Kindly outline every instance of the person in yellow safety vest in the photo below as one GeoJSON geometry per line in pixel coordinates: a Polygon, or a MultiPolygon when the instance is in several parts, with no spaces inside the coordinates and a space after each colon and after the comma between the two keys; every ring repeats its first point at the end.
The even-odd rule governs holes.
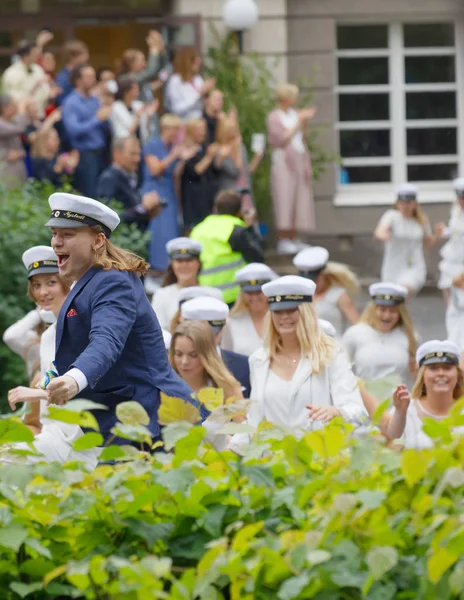
{"type": "Polygon", "coordinates": [[[203,249],[200,256],[202,267],[199,277],[200,285],[215,287],[222,291],[225,302],[230,305],[234,303],[240,290],[239,284],[235,281],[235,272],[250,262],[263,262],[264,254],[261,239],[255,230],[256,218],[256,212],[253,210],[241,215],[241,209],[242,199],[240,193],[233,190],[222,190],[216,195],[214,203],[214,214],[208,216],[192,230],[190,237],[202,244],[203,249]]]}

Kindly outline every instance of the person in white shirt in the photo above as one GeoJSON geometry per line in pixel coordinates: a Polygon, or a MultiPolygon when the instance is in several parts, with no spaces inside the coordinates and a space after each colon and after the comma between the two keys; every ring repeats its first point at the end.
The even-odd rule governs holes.
{"type": "Polygon", "coordinates": [[[359,283],[357,277],[348,266],[330,260],[329,252],[325,248],[314,246],[301,251],[293,258],[293,264],[298,270],[300,276],[313,280],[316,284],[316,292],[314,298],[314,307],[319,318],[325,319],[332,323],[339,335],[343,333],[345,320],[354,325],[359,321],[359,314],[352,298],[359,292],[359,283]]]}
{"type": "Polygon", "coordinates": [[[262,292],[262,286],[277,277],[276,273],[267,266],[261,263],[251,263],[236,272],[235,277],[240,286],[240,293],[232,309],[221,340],[221,347],[226,350],[230,350],[248,356],[263,345],[264,321],[268,311],[268,304],[266,296],[262,292]]]}
{"type": "Polygon", "coordinates": [[[464,261],[464,177],[455,179],[453,183],[456,194],[456,200],[451,209],[450,219],[447,227],[443,232],[443,237],[449,237],[448,241],[443,245],[440,251],[441,260],[439,264],[440,278],[439,276],[438,287],[443,293],[445,304],[449,302],[453,278],[460,275],[463,269],[464,261]]]}
{"type": "Polygon", "coordinates": [[[375,238],[385,243],[381,274],[382,281],[392,282],[407,287],[410,295],[417,294],[425,283],[427,274],[423,249],[433,247],[441,237],[445,225],[440,223],[435,226],[435,231],[433,233],[428,219],[419,206],[417,199],[418,193],[417,187],[411,184],[404,184],[397,189],[396,202],[392,208],[387,210],[379,221],[374,234],[375,238]]]}
{"type": "Polygon", "coordinates": [[[461,267],[461,273],[454,278],[450,290],[450,297],[446,312],[446,321],[447,339],[455,344],[460,348],[461,354],[460,365],[464,368],[464,264],[461,267]]]}
{"type": "Polygon", "coordinates": [[[179,307],[179,291],[184,288],[198,285],[198,276],[201,269],[200,255],[202,250],[202,244],[187,237],[180,237],[169,241],[166,245],[166,251],[171,259],[161,287],[155,293],[152,300],[152,305],[158,318],[160,324],[163,329],[171,330],[171,323],[179,307]]]}
{"type": "Polygon", "coordinates": [[[342,342],[353,364],[354,372],[364,380],[372,380],[382,378],[394,374],[398,375],[402,383],[407,384],[416,373],[416,365],[415,358],[417,342],[416,336],[406,303],[408,292],[407,288],[391,283],[374,283],[369,288],[369,293],[371,300],[362,314],[360,322],[347,330],[343,337],[342,342]]]}
{"type": "Polygon", "coordinates": [[[210,91],[214,89],[216,82],[214,78],[204,80],[199,73],[201,66],[201,58],[193,47],[184,47],[179,50],[176,55],[173,62],[173,73],[166,84],[165,91],[165,103],[167,111],[171,113],[176,114],[184,121],[201,118],[203,113],[203,99],[210,91]]]}
{"type": "MultiPolygon", "coordinates": [[[[395,409],[387,429],[387,437],[392,440],[402,438],[405,448],[423,449],[433,447],[433,441],[423,429],[424,419],[431,419],[438,422],[442,421],[448,417],[454,405],[464,395],[464,374],[459,366],[460,350],[453,342],[433,340],[420,345],[416,356],[419,367],[418,375],[410,396],[406,386],[399,386],[392,397],[395,409]]],[[[459,426],[454,429],[452,433],[464,434],[464,427],[459,426]]]]}
{"type": "MultiPolygon", "coordinates": [[[[250,358],[251,388],[251,403],[247,417],[248,424],[256,427],[265,420],[298,436],[306,432],[319,429],[339,415],[345,420],[359,426],[367,416],[357,383],[344,350],[332,339],[321,331],[312,302],[316,286],[313,281],[297,276],[285,276],[264,285],[262,289],[268,299],[270,312],[267,318],[264,347],[256,351],[250,358]]],[[[249,434],[236,434],[232,439],[231,448],[238,452],[249,440],[249,434]]]]}
{"type": "Polygon", "coordinates": [[[119,83],[116,95],[115,103],[113,103],[109,120],[114,138],[125,138],[131,136],[137,136],[143,145],[147,140],[153,131],[152,122],[152,118],[155,114],[158,107],[158,102],[154,101],[148,105],[138,100],[140,93],[139,85],[136,81],[126,80],[119,83]]]}

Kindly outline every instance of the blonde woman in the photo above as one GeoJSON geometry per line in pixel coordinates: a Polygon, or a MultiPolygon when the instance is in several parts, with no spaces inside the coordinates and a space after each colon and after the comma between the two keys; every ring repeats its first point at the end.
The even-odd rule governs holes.
{"type": "Polygon", "coordinates": [[[315,229],[315,219],[312,189],[312,174],[311,159],[306,145],[309,123],[316,113],[316,108],[307,108],[299,111],[294,108],[298,101],[299,91],[297,86],[288,83],[277,86],[275,91],[276,107],[267,117],[267,130],[269,143],[273,149],[271,172],[271,191],[279,240],[277,248],[278,252],[285,254],[294,254],[306,246],[298,239],[298,234],[308,234],[315,229]]]}
{"type": "Polygon", "coordinates": [[[246,158],[243,154],[243,145],[238,123],[236,118],[230,116],[226,116],[218,121],[216,133],[216,139],[217,149],[215,158],[213,163],[218,182],[218,189],[234,189],[237,185],[246,158]]]}
{"type": "Polygon", "coordinates": [[[365,380],[371,380],[381,378],[391,374],[398,374],[403,383],[407,383],[411,376],[415,376],[416,369],[415,365],[416,339],[414,328],[406,304],[408,291],[405,287],[389,283],[375,283],[368,288],[371,300],[362,314],[360,322],[347,330],[344,335],[342,341],[352,363],[355,374],[365,380]]]}
{"type": "Polygon", "coordinates": [[[374,234],[376,239],[385,243],[381,275],[382,280],[402,285],[408,289],[409,295],[414,295],[418,293],[425,283],[427,274],[423,249],[433,247],[441,237],[444,227],[443,223],[437,224],[433,234],[428,219],[419,206],[417,199],[418,191],[416,185],[406,184],[398,188],[396,202],[392,209],[387,210],[379,221],[374,234]]]}
{"type": "MultiPolygon", "coordinates": [[[[412,392],[412,399],[405,386],[399,386],[393,396],[395,410],[387,429],[387,438],[396,439],[403,437],[405,448],[423,449],[433,447],[433,440],[423,431],[424,419],[430,419],[439,422],[448,416],[456,401],[464,395],[464,377],[463,372],[459,366],[460,352],[459,348],[451,342],[445,341],[432,340],[421,345],[417,352],[417,362],[419,366],[419,371],[412,392]]],[[[464,427],[455,427],[454,433],[464,434],[464,427]]]]}
{"type": "Polygon", "coordinates": [[[206,387],[221,388],[224,392],[224,399],[233,398],[243,399],[243,397],[240,384],[227,369],[217,350],[213,329],[207,323],[199,321],[185,321],[179,325],[173,334],[169,354],[169,359],[173,368],[195,393],[206,387]]]}
{"type": "MultiPolygon", "coordinates": [[[[320,428],[334,418],[340,416],[347,421],[358,425],[367,417],[355,377],[343,349],[320,329],[312,301],[316,286],[313,281],[297,276],[286,276],[263,285],[263,292],[268,298],[270,313],[266,319],[264,345],[250,357],[251,391],[252,404],[249,409],[247,419],[250,425],[257,426],[264,420],[291,430],[295,434],[320,428]]],[[[232,440],[231,448],[238,451],[249,440],[248,435],[238,434],[232,440]]]]}
{"type": "Polygon", "coordinates": [[[185,287],[180,290],[178,296],[178,308],[171,321],[170,327],[170,331],[172,334],[183,320],[181,310],[182,305],[190,300],[201,297],[206,298],[214,298],[223,301],[223,293],[217,288],[206,286],[192,286],[188,287],[185,287]]]}
{"type": "Polygon", "coordinates": [[[263,343],[265,317],[268,312],[268,304],[266,296],[262,292],[262,286],[270,281],[275,280],[277,276],[272,269],[261,263],[251,263],[235,273],[235,278],[240,286],[240,293],[232,309],[222,336],[221,345],[222,349],[231,351],[248,356],[261,347],[263,343]]]}
{"type": "Polygon", "coordinates": [[[329,252],[323,247],[312,247],[303,250],[296,255],[293,261],[294,266],[298,269],[300,276],[311,279],[317,284],[314,300],[314,306],[319,317],[332,323],[339,336],[343,333],[345,319],[351,324],[356,324],[359,319],[359,314],[352,298],[359,292],[359,283],[354,273],[345,265],[329,261],[329,252]]]}
{"type": "Polygon", "coordinates": [[[115,439],[111,431],[117,421],[116,406],[122,402],[133,400],[140,403],[146,410],[150,420],[148,429],[155,440],[160,436],[160,429],[157,416],[160,393],[192,402],[190,389],[174,373],[168,361],[161,329],[143,287],[141,276],[148,270],[148,264],[141,258],[112,244],[109,238],[120,221],[119,216],[107,206],[92,199],[65,193],[55,193],[50,198],[51,217],[47,223],[52,232],[52,247],[57,255],[60,275],[75,282],[64,303],[57,321],[56,346],[56,365],[59,376],[51,381],[47,388],[49,402],[63,404],[82,391],[85,398],[108,405],[108,410],[94,411],[104,442],[126,444],[127,440],[115,439]]]}

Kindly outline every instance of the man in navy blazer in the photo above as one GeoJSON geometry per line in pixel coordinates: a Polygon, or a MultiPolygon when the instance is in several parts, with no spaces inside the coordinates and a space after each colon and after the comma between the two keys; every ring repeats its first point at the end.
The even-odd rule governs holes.
{"type": "Polygon", "coordinates": [[[228,369],[239,382],[242,387],[243,395],[246,399],[250,397],[250,372],[249,368],[248,357],[231,351],[222,350],[219,346],[222,332],[229,314],[229,307],[225,302],[216,298],[206,297],[198,297],[187,301],[182,304],[181,309],[182,317],[186,320],[198,320],[208,322],[213,329],[215,334],[218,351],[228,369]]]}
{"type": "MultiPolygon", "coordinates": [[[[161,329],[150,303],[147,298],[139,275],[147,269],[146,262],[129,252],[116,248],[107,238],[119,222],[119,218],[113,210],[97,201],[69,194],[56,193],[49,198],[52,214],[47,224],[53,231],[52,245],[57,255],[60,274],[72,278],[75,282],[62,308],[57,321],[56,344],[56,364],[59,376],[47,386],[49,402],[63,404],[77,395],[105,405],[107,410],[93,410],[105,442],[112,438],[111,429],[117,423],[116,408],[119,403],[131,400],[139,402],[149,414],[149,429],[154,439],[161,434],[157,416],[161,393],[195,404],[190,389],[171,367],[168,361],[161,329]]],[[[207,417],[207,409],[201,409],[202,417],[207,417]]],[[[112,443],[128,443],[124,439],[112,443]]]]}

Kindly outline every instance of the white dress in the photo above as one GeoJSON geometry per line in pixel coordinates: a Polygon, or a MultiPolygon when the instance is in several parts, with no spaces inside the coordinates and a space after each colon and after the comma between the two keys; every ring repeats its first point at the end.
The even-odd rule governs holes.
{"type": "Polygon", "coordinates": [[[163,329],[170,331],[171,327],[171,322],[179,308],[179,298],[180,288],[177,283],[161,288],[156,291],[152,300],[152,306],[155,312],[161,327],[163,329]]]}
{"type": "Polygon", "coordinates": [[[203,86],[204,82],[203,78],[199,75],[194,76],[193,81],[183,82],[179,74],[172,74],[165,87],[165,107],[169,112],[179,115],[184,121],[195,118],[201,118],[203,113],[203,100],[200,91],[203,86]]]}
{"type": "Polygon", "coordinates": [[[450,301],[446,313],[446,319],[447,339],[457,344],[461,351],[464,351],[464,290],[452,286],[451,288],[450,301]]]}
{"type": "Polygon", "coordinates": [[[339,286],[331,286],[321,299],[316,299],[314,303],[314,307],[317,314],[318,318],[327,320],[335,327],[337,338],[340,337],[343,332],[344,328],[343,322],[344,316],[338,305],[340,298],[346,290],[339,286]]]}
{"type": "Polygon", "coordinates": [[[449,239],[440,250],[440,254],[442,259],[439,264],[440,277],[438,284],[438,289],[446,289],[452,286],[452,280],[464,270],[464,211],[459,204],[455,204],[452,208],[449,224],[449,239]]]}
{"type": "Polygon", "coordinates": [[[262,346],[263,340],[258,333],[251,317],[247,311],[244,311],[239,314],[234,315],[228,319],[227,324],[224,330],[221,342],[221,347],[225,350],[232,351],[247,356],[249,356],[262,346]]]}
{"type": "Polygon", "coordinates": [[[392,236],[385,244],[381,275],[382,281],[406,286],[416,293],[422,288],[425,283],[427,274],[423,248],[423,241],[425,233],[430,234],[430,227],[426,225],[426,229],[415,219],[405,219],[399,211],[394,209],[390,209],[385,212],[380,221],[380,225],[388,225],[392,236]]]}
{"type": "Polygon", "coordinates": [[[402,327],[396,327],[389,333],[380,332],[366,323],[358,323],[347,330],[342,339],[342,343],[346,349],[356,375],[363,379],[368,381],[385,377],[392,374],[398,374],[403,383],[409,383],[409,345],[407,336],[402,327]]]}
{"type": "MultiPolygon", "coordinates": [[[[402,437],[403,439],[405,448],[418,449],[424,449],[433,447],[434,444],[432,439],[422,430],[423,422],[418,412],[417,406],[418,400],[413,399],[410,404],[407,411],[405,430],[402,437]]],[[[464,434],[464,427],[457,427],[453,429],[453,433],[464,434]]],[[[435,419],[439,421],[440,419],[435,419]]]]}

